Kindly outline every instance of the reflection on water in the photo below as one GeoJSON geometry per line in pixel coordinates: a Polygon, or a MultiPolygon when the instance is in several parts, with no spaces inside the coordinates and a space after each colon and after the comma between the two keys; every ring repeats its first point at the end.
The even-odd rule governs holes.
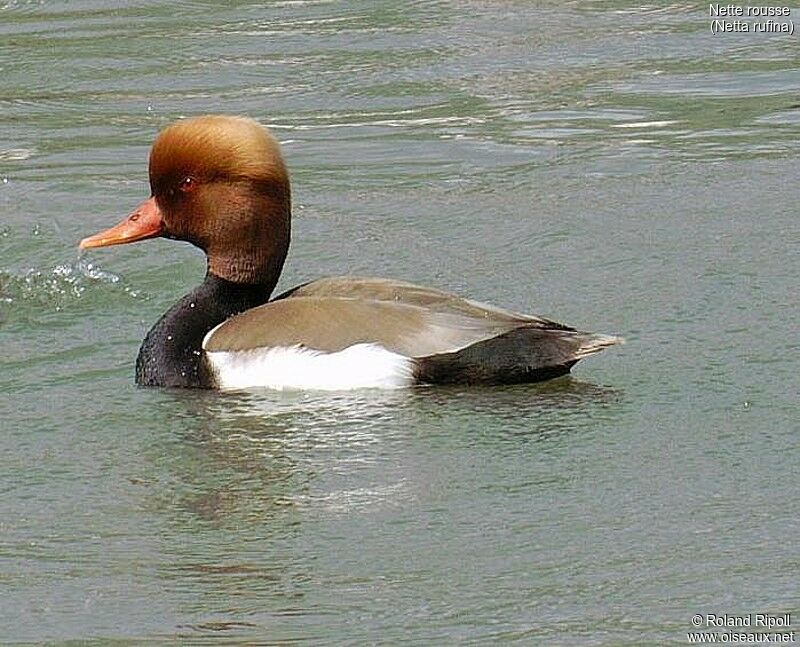
{"type": "Polygon", "coordinates": [[[573,476],[560,473],[542,462],[588,440],[596,424],[591,421],[606,408],[612,417],[622,398],[620,391],[567,378],[532,387],[422,388],[403,391],[366,390],[339,394],[259,391],[221,393],[161,391],[155,418],[170,417],[172,432],[145,450],[139,485],[145,509],[163,517],[160,571],[179,595],[192,601],[183,605],[181,614],[199,619],[176,628],[184,639],[220,632],[241,638],[257,636],[267,623],[276,622],[282,634],[288,630],[281,619],[304,618],[310,623],[305,632],[317,635],[313,619],[319,611],[318,587],[331,586],[362,595],[361,587],[371,580],[363,571],[361,559],[378,560],[386,574],[386,594],[392,595],[409,565],[393,563],[387,554],[355,557],[350,548],[327,553],[331,543],[360,532],[393,546],[404,529],[421,522],[435,544],[442,533],[446,501],[463,487],[463,460],[497,461],[501,473],[512,470],[496,484],[486,484],[477,499],[464,503],[482,509],[481,498],[524,496],[531,487],[569,490],[573,476]],[[542,464],[538,475],[514,470],[531,461],[542,464]],[[341,576],[329,572],[338,559],[351,564],[341,576]]]}
{"type": "Polygon", "coordinates": [[[422,388],[399,391],[368,390],[343,393],[262,391],[217,393],[171,391],[161,404],[165,413],[182,421],[173,445],[179,455],[153,457],[175,471],[183,493],[181,508],[203,522],[223,525],[262,524],[265,519],[303,509],[318,509],[330,513],[399,505],[415,495],[408,488],[416,479],[415,464],[404,455],[410,444],[421,443],[446,451],[446,447],[509,446],[513,452],[526,451],[527,442],[555,442],[559,435],[580,434],[581,420],[586,424],[604,408],[615,406],[621,399],[620,391],[567,378],[536,386],[476,388],[422,388]]]}

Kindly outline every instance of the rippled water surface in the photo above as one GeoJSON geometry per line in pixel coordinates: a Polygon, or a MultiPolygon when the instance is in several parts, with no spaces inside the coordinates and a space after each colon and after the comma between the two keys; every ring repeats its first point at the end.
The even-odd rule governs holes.
{"type": "Polygon", "coordinates": [[[97,641],[216,643],[363,643],[684,644],[695,613],[799,612],[798,363],[797,303],[800,184],[800,48],[797,34],[711,33],[707,6],[692,3],[303,1],[252,3],[10,0],[0,8],[0,642],[97,641]],[[160,240],[77,256],[77,240],[116,222],[148,194],[145,161],[157,130],[178,117],[211,112],[242,113],[269,124],[282,142],[294,181],[294,239],[280,288],[329,274],[383,275],[420,282],[626,338],[627,344],[579,364],[571,378],[535,386],[333,394],[252,392],[224,394],[135,389],[131,380],[135,353],[150,324],[204,274],[203,256],[188,245],[160,240]]]}

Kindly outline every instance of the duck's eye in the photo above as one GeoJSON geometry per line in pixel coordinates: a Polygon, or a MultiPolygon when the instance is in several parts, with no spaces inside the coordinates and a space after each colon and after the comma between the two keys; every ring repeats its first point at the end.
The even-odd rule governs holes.
{"type": "Polygon", "coordinates": [[[179,186],[180,191],[185,193],[190,192],[196,187],[197,183],[195,179],[191,176],[187,176],[182,179],[179,186]]]}

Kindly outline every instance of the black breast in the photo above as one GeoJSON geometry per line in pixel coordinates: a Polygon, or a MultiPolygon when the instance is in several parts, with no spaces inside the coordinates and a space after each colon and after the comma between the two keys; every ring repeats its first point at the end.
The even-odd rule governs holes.
{"type": "Polygon", "coordinates": [[[213,376],[209,370],[202,347],[202,341],[208,331],[231,316],[264,303],[269,299],[271,287],[266,285],[233,283],[209,273],[202,284],[192,292],[179,300],[153,327],[144,339],[136,361],[136,384],[143,386],[156,386],[210,388],[215,386],[213,376]]]}

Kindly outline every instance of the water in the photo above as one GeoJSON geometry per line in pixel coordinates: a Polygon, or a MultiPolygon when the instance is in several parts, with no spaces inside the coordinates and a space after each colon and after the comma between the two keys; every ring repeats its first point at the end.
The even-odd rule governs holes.
{"type": "Polygon", "coordinates": [[[798,470],[797,207],[800,200],[800,52],[797,36],[710,32],[707,7],[690,3],[568,2],[274,2],[270,3],[0,2],[0,641],[45,641],[394,643],[685,644],[695,613],[798,612],[798,470]],[[628,339],[627,345],[581,363],[571,379],[534,386],[340,394],[204,393],[136,389],[131,382],[135,353],[150,324],[203,275],[203,257],[189,246],[164,239],[77,256],[77,240],[116,222],[147,195],[146,158],[154,133],[179,116],[213,112],[245,113],[270,125],[281,140],[294,179],[294,241],[279,290],[319,276],[346,273],[389,276],[429,284],[628,339]]]}

